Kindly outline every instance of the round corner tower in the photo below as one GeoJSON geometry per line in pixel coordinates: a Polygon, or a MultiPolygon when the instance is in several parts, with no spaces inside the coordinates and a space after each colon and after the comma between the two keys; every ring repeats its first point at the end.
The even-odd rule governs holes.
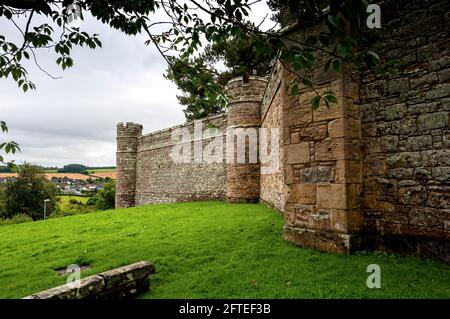
{"type": "Polygon", "coordinates": [[[227,84],[226,89],[229,99],[228,107],[227,142],[226,196],[228,202],[258,202],[260,193],[260,168],[258,152],[259,134],[259,130],[261,123],[261,103],[267,84],[267,79],[263,77],[253,76],[247,78],[241,77],[232,78],[227,84]]]}
{"type": "Polygon", "coordinates": [[[143,128],[141,124],[126,122],[128,123],[117,123],[117,145],[116,160],[117,172],[116,191],[115,206],[118,208],[134,206],[135,202],[136,172],[137,154],[139,139],[142,135],[142,130],[143,128]]]}

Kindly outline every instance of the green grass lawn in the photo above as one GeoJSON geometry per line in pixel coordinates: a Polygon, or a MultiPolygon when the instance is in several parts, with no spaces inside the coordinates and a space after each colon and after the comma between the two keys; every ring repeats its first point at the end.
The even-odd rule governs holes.
{"type": "Polygon", "coordinates": [[[258,204],[228,204],[221,202],[195,202],[149,206],[98,212],[36,222],[0,227],[0,298],[20,297],[65,283],[65,277],[59,277],[54,270],[74,263],[90,265],[91,269],[83,272],[83,276],[89,275],[141,260],[148,260],[155,263],[157,271],[151,278],[151,291],[140,297],[147,298],[353,298],[428,297],[450,298],[450,267],[442,263],[378,253],[348,256],[323,253],[313,250],[296,247],[282,240],[282,218],[272,210],[258,204]],[[366,285],[366,269],[369,264],[377,264],[381,266],[382,289],[368,289],[366,285]]]}

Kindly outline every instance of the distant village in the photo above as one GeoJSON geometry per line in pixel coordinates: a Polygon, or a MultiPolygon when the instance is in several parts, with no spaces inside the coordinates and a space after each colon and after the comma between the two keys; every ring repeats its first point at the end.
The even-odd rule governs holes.
{"type": "MultiPolygon", "coordinates": [[[[116,179],[116,173],[115,168],[111,167],[107,168],[96,168],[97,170],[85,167],[85,169],[74,172],[67,171],[66,165],[63,169],[55,170],[56,172],[46,172],[45,177],[56,185],[62,195],[90,195],[95,193],[102,189],[103,189],[105,183],[116,179]]],[[[18,174],[11,172],[0,172],[0,183],[7,183],[16,180],[18,174]]]]}

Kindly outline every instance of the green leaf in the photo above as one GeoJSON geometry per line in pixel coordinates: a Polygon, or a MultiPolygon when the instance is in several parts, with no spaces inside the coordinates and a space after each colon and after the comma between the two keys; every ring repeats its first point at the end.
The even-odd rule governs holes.
{"type": "Polygon", "coordinates": [[[332,60],[329,60],[325,63],[324,67],[324,71],[327,72],[328,72],[331,65],[332,60]]]}
{"type": "Polygon", "coordinates": [[[333,68],[335,72],[339,72],[341,68],[341,65],[340,60],[337,59],[333,61],[333,68]]]}
{"type": "Polygon", "coordinates": [[[311,103],[313,110],[317,110],[319,108],[320,104],[320,98],[321,100],[320,96],[315,96],[311,101],[311,103]]]}
{"type": "Polygon", "coordinates": [[[328,102],[337,104],[338,102],[337,97],[334,95],[325,95],[324,97],[327,102],[328,100],[328,102]]]}
{"type": "Polygon", "coordinates": [[[333,16],[332,15],[328,15],[328,20],[331,25],[335,27],[337,27],[337,25],[335,20],[333,16]]]}
{"type": "Polygon", "coordinates": [[[307,79],[303,79],[302,82],[306,87],[311,88],[313,85],[312,81],[311,81],[307,79]]]}
{"type": "Polygon", "coordinates": [[[291,93],[293,96],[297,96],[299,92],[299,87],[297,83],[295,84],[291,87],[291,93]]]}

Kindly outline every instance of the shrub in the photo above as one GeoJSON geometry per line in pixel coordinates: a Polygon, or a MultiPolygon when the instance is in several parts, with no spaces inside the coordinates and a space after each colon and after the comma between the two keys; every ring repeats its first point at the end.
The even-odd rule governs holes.
{"type": "Polygon", "coordinates": [[[109,182],[104,184],[104,188],[98,192],[95,196],[96,198],[96,208],[100,210],[104,210],[111,209],[115,208],[115,186],[114,182],[109,182]]]}
{"type": "Polygon", "coordinates": [[[70,203],[68,204],[81,204],[81,202],[75,199],[71,198],[70,198],[68,202],[70,203]]]}
{"type": "Polygon", "coordinates": [[[17,214],[12,217],[8,219],[9,218],[4,219],[0,219],[0,226],[23,223],[28,222],[30,222],[34,220],[26,214],[17,214]]]}
{"type": "Polygon", "coordinates": [[[97,201],[97,197],[93,196],[92,196],[87,200],[86,205],[91,206],[95,206],[97,201]]]}
{"type": "Polygon", "coordinates": [[[63,205],[49,217],[51,218],[55,218],[69,216],[81,214],[89,213],[95,210],[94,206],[89,206],[84,204],[80,202],[76,204],[68,203],[67,205],[63,205]]]}
{"type": "Polygon", "coordinates": [[[0,185],[0,217],[6,215],[6,198],[4,192],[4,186],[2,185],[0,185]]]}
{"type": "Polygon", "coordinates": [[[3,214],[4,217],[11,218],[13,213],[18,213],[27,215],[34,220],[42,219],[44,210],[44,200],[48,199],[50,201],[46,203],[47,211],[47,216],[48,216],[57,209],[57,196],[58,190],[54,184],[46,180],[43,171],[35,166],[28,164],[20,165],[16,181],[8,182],[4,191],[4,195],[6,202],[6,210],[3,214]]]}

